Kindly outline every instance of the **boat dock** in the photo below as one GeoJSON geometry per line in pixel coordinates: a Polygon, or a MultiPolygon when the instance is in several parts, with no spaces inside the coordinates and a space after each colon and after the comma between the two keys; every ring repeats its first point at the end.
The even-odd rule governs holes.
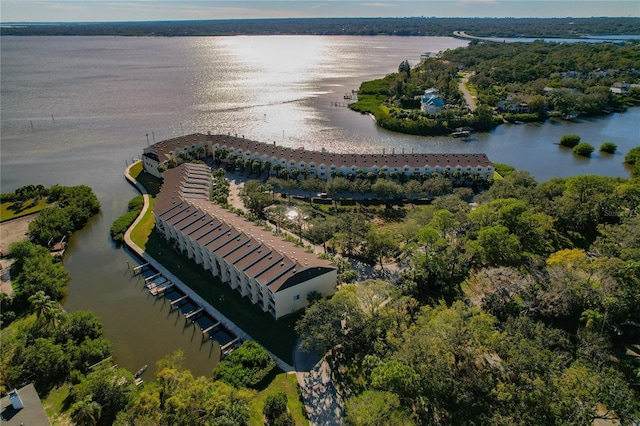
{"type": "Polygon", "coordinates": [[[239,337],[236,337],[235,339],[229,342],[222,346],[221,347],[222,356],[225,357],[229,355],[241,346],[242,342],[239,337]]]}
{"type": "MultiPolygon", "coordinates": [[[[217,341],[220,346],[221,356],[227,356],[239,347],[243,339],[231,331],[229,327],[225,327],[224,322],[209,312],[191,296],[177,286],[164,274],[158,271],[148,263],[133,268],[133,275],[143,279],[145,287],[153,297],[169,300],[170,306],[170,311],[179,311],[185,318],[185,327],[197,324],[201,330],[203,343],[206,339],[217,341]]],[[[136,373],[136,385],[142,384],[141,374],[136,373]]]]}
{"type": "Polygon", "coordinates": [[[146,269],[144,268],[149,268],[150,266],[150,264],[148,263],[144,263],[144,264],[137,266],[133,268],[133,274],[135,275],[139,275],[145,271],[146,269]]]}
{"type": "MultiPolygon", "coordinates": [[[[178,297],[189,295],[196,305],[204,307],[206,313],[197,317],[194,321],[203,331],[219,322],[220,324],[207,331],[211,340],[217,341],[220,345],[224,345],[238,337],[243,341],[254,340],[249,334],[214,307],[205,299],[176,276],[131,239],[131,229],[141,221],[142,215],[140,215],[129,229],[125,233],[124,241],[127,248],[135,259],[142,264],[133,267],[133,276],[138,276],[142,274],[149,275],[159,273],[175,286],[166,291],[152,296],[157,298],[162,297],[169,300],[173,300],[178,297]]],[[[131,176],[130,170],[135,162],[125,170],[125,177],[143,196],[144,202],[143,215],[149,208],[149,196],[144,187],[131,176]]],[[[269,352],[279,368],[286,372],[294,371],[294,367],[283,360],[273,353],[269,352]]],[[[127,260],[127,268],[132,267],[127,260]]]]}

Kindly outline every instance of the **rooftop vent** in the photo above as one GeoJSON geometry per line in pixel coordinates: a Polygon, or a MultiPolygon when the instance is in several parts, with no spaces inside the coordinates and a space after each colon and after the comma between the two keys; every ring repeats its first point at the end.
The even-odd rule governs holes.
{"type": "Polygon", "coordinates": [[[17,389],[15,389],[11,391],[10,390],[9,395],[10,401],[14,409],[15,410],[19,410],[25,407],[17,391],[17,389]]]}

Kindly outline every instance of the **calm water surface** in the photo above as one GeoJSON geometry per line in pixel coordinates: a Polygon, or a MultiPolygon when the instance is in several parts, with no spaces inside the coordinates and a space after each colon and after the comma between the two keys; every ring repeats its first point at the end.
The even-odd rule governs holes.
{"type": "Polygon", "coordinates": [[[541,125],[502,126],[491,133],[478,135],[470,141],[397,135],[378,128],[370,118],[334,104],[344,102],[343,95],[368,80],[396,71],[399,63],[406,59],[414,65],[424,51],[434,52],[467,45],[460,39],[433,37],[263,36],[235,37],[157,38],[82,37],[3,37],[1,41],[1,188],[4,193],[27,183],[90,185],[102,203],[102,213],[72,238],[64,260],[72,278],[66,303],[68,309],[92,309],[103,321],[107,335],[113,342],[119,364],[135,371],[143,364],[153,365],[156,360],[177,348],[184,348],[188,365],[196,374],[209,374],[217,359],[216,347],[200,344],[199,332],[183,327],[183,320],[143,291],[139,282],[131,279],[126,263],[133,260],[109,241],[108,231],[112,221],[125,211],[128,200],[136,194],[121,176],[126,163],[139,156],[146,143],[160,140],[194,131],[231,133],[266,142],[341,152],[401,152],[485,152],[494,162],[504,162],[532,172],[541,181],[554,177],[588,173],[629,177],[622,164],[624,153],[637,144],[640,133],[640,109],[577,123],[551,122],[541,125]],[[595,146],[610,140],[618,145],[620,154],[581,159],[555,145],[565,133],[576,133],[595,146]]]}

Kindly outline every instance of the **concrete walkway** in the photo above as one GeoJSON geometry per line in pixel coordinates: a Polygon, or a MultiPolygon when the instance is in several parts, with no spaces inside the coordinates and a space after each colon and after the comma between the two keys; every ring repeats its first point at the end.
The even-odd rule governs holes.
{"type": "MultiPolygon", "coordinates": [[[[251,340],[255,340],[248,334],[211,305],[178,278],[170,272],[150,255],[133,242],[131,238],[131,231],[138,224],[149,208],[149,196],[146,192],[145,188],[136,181],[130,174],[130,170],[135,163],[125,169],[125,178],[143,195],[144,205],[142,210],[138,217],[125,233],[124,240],[126,246],[141,259],[149,264],[169,280],[184,293],[205,310],[209,314],[222,323],[224,327],[244,341],[251,340]]],[[[279,368],[286,372],[293,372],[294,368],[270,352],[269,352],[279,368]]]]}
{"type": "Polygon", "coordinates": [[[316,354],[300,350],[298,341],[294,350],[294,361],[297,377],[308,418],[311,426],[338,426],[344,423],[345,406],[344,401],[337,391],[332,380],[331,370],[327,361],[316,354]]]}

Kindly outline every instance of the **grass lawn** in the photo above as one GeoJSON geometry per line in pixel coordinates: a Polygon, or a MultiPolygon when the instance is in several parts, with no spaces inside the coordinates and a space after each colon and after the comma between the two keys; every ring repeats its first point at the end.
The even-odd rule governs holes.
{"type": "Polygon", "coordinates": [[[61,386],[51,390],[44,400],[42,401],[45,412],[53,426],[64,426],[73,424],[70,418],[71,399],[70,394],[70,385],[66,383],[61,386]]]}
{"type": "Polygon", "coordinates": [[[150,203],[149,208],[138,225],[131,231],[131,237],[134,243],[135,243],[144,250],[146,250],[146,244],[148,240],[155,223],[155,219],[153,213],[153,209],[155,201],[155,197],[159,191],[163,181],[142,170],[142,162],[137,162],[130,170],[130,174],[141,184],[142,184],[150,195],[150,203]]]}
{"type": "Polygon", "coordinates": [[[155,197],[151,196],[149,198],[149,208],[145,214],[142,219],[135,228],[131,231],[131,238],[135,244],[136,244],[144,250],[146,250],[146,245],[152,230],[155,224],[155,220],[153,212],[153,208],[155,203],[155,197]]]}
{"type": "Polygon", "coordinates": [[[162,184],[162,180],[142,170],[142,166],[141,162],[134,165],[130,171],[131,176],[135,178],[139,183],[143,185],[149,194],[155,197],[158,193],[162,184]]]}
{"type": "Polygon", "coordinates": [[[0,222],[2,222],[35,213],[40,211],[46,207],[46,198],[38,200],[30,200],[22,203],[18,202],[5,202],[0,205],[0,222]]]}
{"type": "Polygon", "coordinates": [[[259,392],[250,405],[250,414],[249,425],[261,426],[264,424],[263,413],[264,404],[266,399],[269,395],[273,395],[280,392],[284,392],[287,396],[288,400],[287,406],[289,411],[292,415],[296,425],[308,425],[309,423],[305,416],[304,405],[299,396],[297,388],[298,382],[295,374],[282,373],[275,376],[274,380],[263,390],[259,392]]]}

